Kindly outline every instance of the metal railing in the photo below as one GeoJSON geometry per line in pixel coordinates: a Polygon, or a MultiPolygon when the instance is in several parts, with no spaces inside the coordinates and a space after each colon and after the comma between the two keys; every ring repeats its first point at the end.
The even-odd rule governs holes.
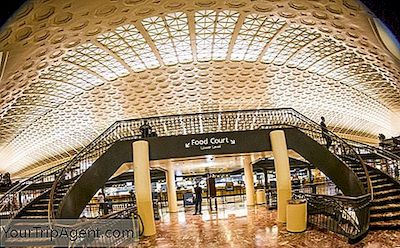
{"type": "MultiPolygon", "coordinates": [[[[193,114],[152,117],[146,119],[153,130],[157,131],[157,136],[169,136],[195,134],[249,130],[254,130],[260,128],[275,128],[292,127],[297,128],[319,143],[324,145],[326,141],[318,124],[290,108],[283,109],[270,109],[217,112],[193,114]]],[[[49,211],[48,217],[50,222],[55,218],[57,209],[53,206],[58,187],[65,179],[72,178],[78,179],[91,165],[94,161],[107,151],[110,146],[117,141],[124,139],[134,139],[140,137],[139,129],[144,119],[131,119],[133,120],[117,121],[106,130],[97,138],[82,150],[64,167],[59,175],[54,182],[50,192],[49,211]]],[[[342,139],[331,132],[326,132],[332,141],[332,147],[331,151],[346,164],[349,159],[352,161],[353,166],[348,168],[354,170],[354,165],[363,171],[363,178],[366,196],[361,196],[372,201],[372,186],[367,169],[361,158],[353,148],[342,139]]],[[[358,224],[354,228],[359,231],[358,235],[363,235],[363,232],[368,229],[369,221],[369,216],[368,207],[364,207],[361,213],[354,218],[359,218],[358,222],[351,222],[358,224]]],[[[342,204],[337,198],[337,204],[347,205],[351,203],[345,197],[339,199],[345,199],[342,204]]],[[[346,236],[353,237],[355,234],[349,232],[346,236]]],[[[353,208],[360,204],[355,202],[353,208]]],[[[309,201],[317,203],[318,201],[309,201]]]]}
{"type": "MultiPolygon", "coordinates": [[[[30,197],[29,196],[33,192],[24,192],[27,188],[36,184],[48,182],[53,182],[61,171],[66,165],[68,163],[63,163],[54,166],[39,173],[29,178],[22,181],[15,185],[5,193],[3,197],[0,198],[0,212],[3,218],[5,217],[12,218],[18,211],[20,209],[27,205],[37,197],[30,197]]],[[[46,190],[34,192],[36,196],[38,196],[46,190]]]]}
{"type": "Polygon", "coordinates": [[[364,210],[369,208],[370,199],[368,194],[357,197],[334,196],[330,195],[321,195],[306,193],[304,193],[304,196],[307,200],[308,223],[317,227],[327,229],[336,233],[341,234],[349,238],[349,243],[355,243],[364,237],[368,231],[369,226],[364,224],[363,222],[369,219],[369,211],[364,210]]]}
{"type": "Polygon", "coordinates": [[[397,180],[400,180],[400,156],[397,155],[387,150],[380,147],[376,147],[369,145],[350,140],[346,140],[346,142],[353,146],[357,153],[361,155],[368,155],[375,154],[377,158],[364,159],[365,163],[372,167],[376,168],[397,180]]]}

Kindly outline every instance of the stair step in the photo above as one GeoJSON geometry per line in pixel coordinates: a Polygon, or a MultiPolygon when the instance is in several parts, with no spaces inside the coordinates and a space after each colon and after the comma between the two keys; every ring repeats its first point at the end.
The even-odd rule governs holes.
{"type": "Polygon", "coordinates": [[[379,196],[377,197],[384,195],[393,195],[400,194],[400,189],[395,188],[393,189],[392,187],[392,189],[381,191],[375,192],[374,190],[374,196],[379,196]]]}
{"type": "Polygon", "coordinates": [[[47,219],[47,214],[46,216],[32,215],[27,216],[29,215],[25,215],[18,218],[23,219],[47,219]]]}
{"type": "Polygon", "coordinates": [[[5,244],[7,247],[7,244],[11,245],[15,247],[35,247],[48,246],[55,243],[54,239],[52,242],[51,238],[29,238],[31,239],[23,238],[10,238],[6,240],[5,244]]]}
{"type": "Polygon", "coordinates": [[[372,184],[378,184],[382,183],[387,182],[387,179],[385,178],[373,178],[375,179],[371,179],[372,184]]]}
{"type": "Polygon", "coordinates": [[[370,215],[370,218],[371,222],[383,221],[390,220],[400,220],[400,212],[386,212],[384,213],[375,213],[370,215]]]}
{"type": "Polygon", "coordinates": [[[383,183],[385,184],[380,184],[372,186],[375,188],[373,189],[388,187],[393,187],[391,188],[396,187],[392,184],[394,183],[383,183]]]}
{"type": "Polygon", "coordinates": [[[37,213],[42,212],[48,212],[45,210],[31,209],[27,209],[26,212],[39,212],[37,213]]]}
{"type": "Polygon", "coordinates": [[[384,184],[373,186],[373,191],[375,192],[379,192],[392,189],[396,189],[393,184],[389,183],[390,184],[384,184]]]}
{"type": "MultiPolygon", "coordinates": [[[[385,206],[382,206],[382,208],[371,208],[370,211],[371,214],[378,214],[389,213],[389,212],[391,213],[400,212],[400,205],[396,206],[398,207],[389,207],[385,208],[385,206]]],[[[380,207],[378,206],[373,206],[376,207],[380,207]]]]}
{"type": "Polygon", "coordinates": [[[396,195],[392,196],[385,196],[380,198],[374,197],[374,199],[371,203],[371,206],[380,206],[388,204],[395,204],[400,203],[400,195],[396,195]]]}
{"type": "Polygon", "coordinates": [[[400,228],[400,221],[398,220],[391,220],[387,221],[384,221],[370,222],[370,230],[392,230],[390,229],[399,230],[400,228]]]}
{"type": "Polygon", "coordinates": [[[378,174],[373,174],[371,175],[370,173],[370,177],[373,178],[382,177],[382,175],[378,174]]]}

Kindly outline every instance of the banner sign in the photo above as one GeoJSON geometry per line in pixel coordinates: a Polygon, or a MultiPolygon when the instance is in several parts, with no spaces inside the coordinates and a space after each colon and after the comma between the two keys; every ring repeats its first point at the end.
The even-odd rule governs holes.
{"type": "Polygon", "coordinates": [[[225,132],[215,133],[180,136],[159,137],[155,139],[149,139],[150,155],[151,160],[197,156],[205,155],[228,154],[240,153],[259,152],[270,150],[270,145],[268,133],[268,130],[254,130],[250,131],[225,132]]]}

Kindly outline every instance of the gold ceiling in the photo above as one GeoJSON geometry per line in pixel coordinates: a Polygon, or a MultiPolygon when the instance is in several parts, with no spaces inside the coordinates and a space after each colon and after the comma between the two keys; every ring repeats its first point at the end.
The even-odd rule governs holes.
{"type": "Polygon", "coordinates": [[[279,1],[274,0],[40,0],[27,2],[2,28],[0,35],[1,76],[0,89],[0,171],[9,171],[17,175],[25,174],[40,166],[46,166],[69,158],[116,120],[149,116],[222,110],[291,107],[317,121],[324,115],[330,128],[346,137],[373,141],[380,131],[388,136],[400,134],[399,55],[389,52],[374,25],[371,14],[358,1],[348,0],[279,1]]]}

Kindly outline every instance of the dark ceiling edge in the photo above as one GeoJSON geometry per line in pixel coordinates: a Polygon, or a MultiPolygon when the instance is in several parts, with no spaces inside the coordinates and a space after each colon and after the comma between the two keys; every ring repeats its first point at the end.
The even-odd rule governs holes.
{"type": "MultiPolygon", "coordinates": [[[[398,0],[358,0],[366,7],[387,26],[393,32],[396,37],[399,42],[400,40],[400,18],[398,12],[398,0]]],[[[0,31],[7,22],[24,3],[30,0],[12,0],[10,1],[5,1],[0,9],[0,31]]]]}
{"type": "Polygon", "coordinates": [[[0,9],[0,31],[6,23],[12,18],[17,11],[27,0],[12,0],[10,1],[4,1],[4,3],[2,3],[2,7],[0,9]]]}

